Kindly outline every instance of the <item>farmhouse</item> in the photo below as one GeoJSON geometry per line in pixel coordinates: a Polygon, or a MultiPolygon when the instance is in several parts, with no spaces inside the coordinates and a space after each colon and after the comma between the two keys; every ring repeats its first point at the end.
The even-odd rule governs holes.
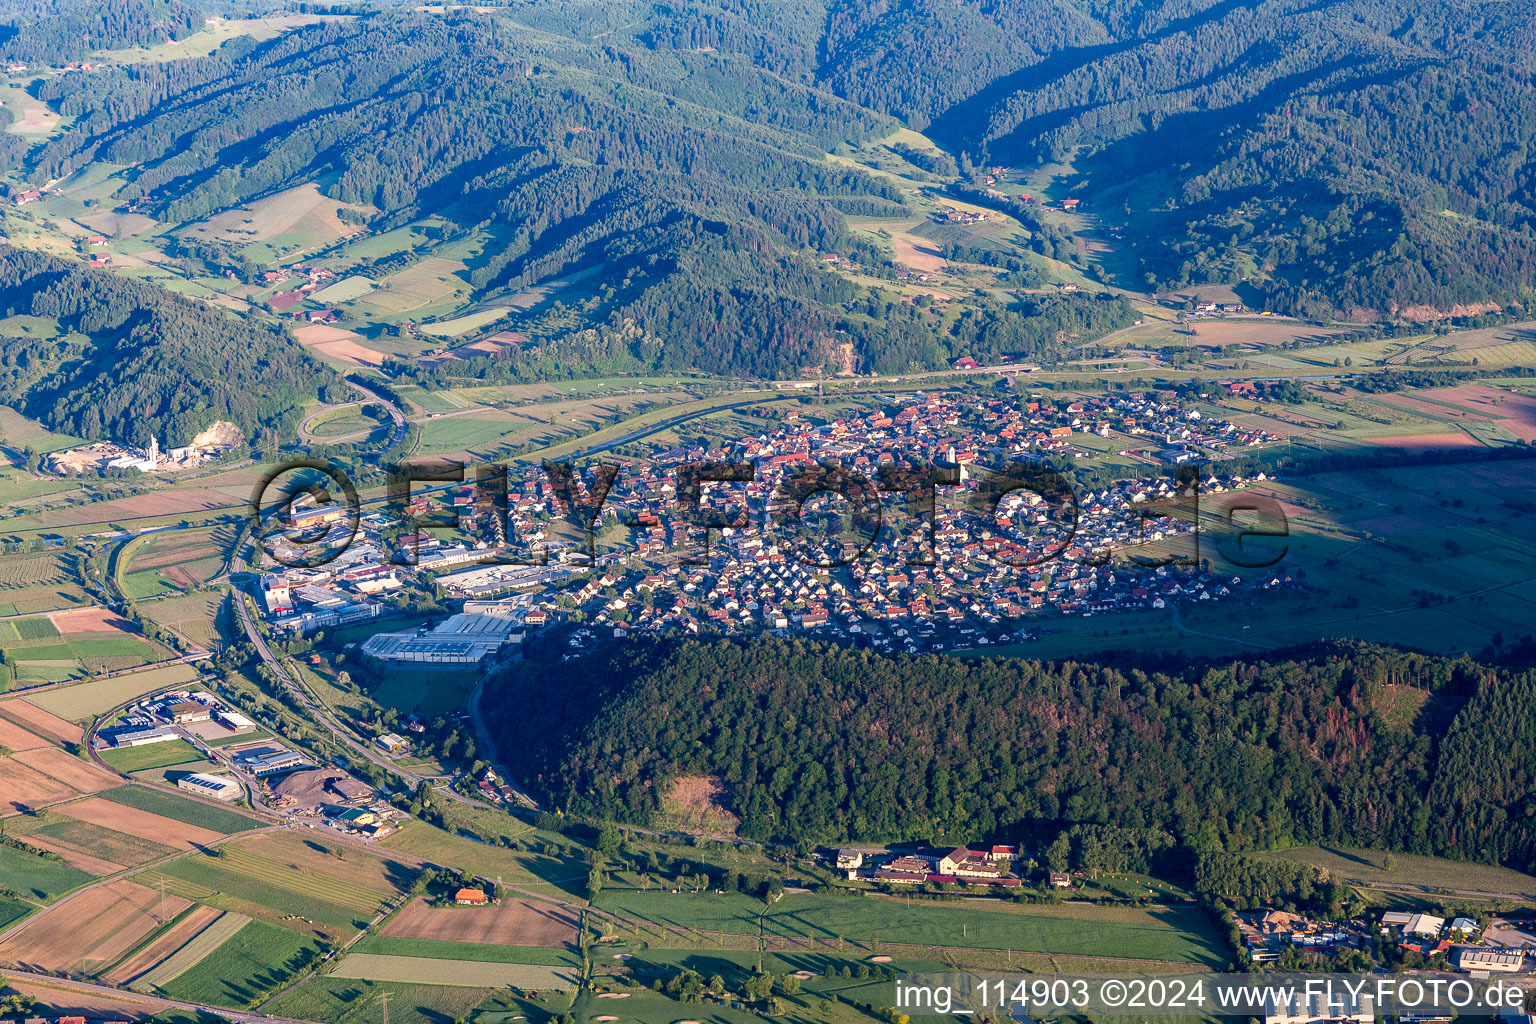
{"type": "Polygon", "coordinates": [[[843,870],[856,869],[862,866],[864,861],[864,856],[861,851],[854,849],[839,849],[836,854],[836,867],[843,870]]]}
{"type": "Polygon", "coordinates": [[[480,906],[489,905],[490,899],[483,890],[476,888],[461,888],[454,894],[454,901],[457,905],[466,906],[480,906]]]}
{"type": "Polygon", "coordinates": [[[1050,872],[1048,878],[1049,883],[1052,887],[1059,888],[1071,888],[1071,879],[1068,874],[1061,872],[1050,872]]]}
{"type": "Polygon", "coordinates": [[[397,755],[407,752],[410,746],[409,741],[394,733],[387,733],[375,738],[374,743],[390,755],[397,755]]]}
{"type": "Polygon", "coordinates": [[[952,875],[964,878],[982,878],[995,879],[1002,873],[997,864],[987,857],[964,848],[957,848],[944,855],[938,862],[938,873],[946,875],[952,875]]]}

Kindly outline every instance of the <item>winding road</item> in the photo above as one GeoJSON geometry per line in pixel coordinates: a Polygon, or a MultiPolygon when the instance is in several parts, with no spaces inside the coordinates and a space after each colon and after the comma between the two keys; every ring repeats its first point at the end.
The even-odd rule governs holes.
{"type": "Polygon", "coordinates": [[[404,411],[390,398],[348,378],[346,383],[364,396],[361,400],[333,405],[325,405],[312,412],[301,421],[297,429],[300,440],[313,444],[342,444],[365,439],[373,433],[372,429],[338,437],[318,437],[312,434],[309,428],[312,422],[334,411],[362,406],[371,403],[378,404],[388,412],[392,424],[390,436],[380,448],[380,452],[390,450],[404,438],[408,426],[404,411]]]}
{"type": "MultiPolygon", "coordinates": [[[[405,769],[378,751],[365,739],[357,735],[335,716],[289,669],[271,649],[251,618],[244,594],[237,590],[233,603],[245,633],[260,657],[272,670],[313,724],[325,729],[338,743],[404,781],[413,789],[424,782],[439,782],[444,777],[420,775],[405,769]]],[[[467,705],[478,744],[490,755],[484,759],[490,762],[501,778],[530,809],[538,810],[538,804],[506,771],[496,759],[495,745],[480,713],[480,696],[486,679],[482,676],[471,695],[467,705]]],[[[433,793],[459,802],[481,804],[481,800],[461,793],[449,786],[434,786],[433,793]]]]}
{"type": "Polygon", "coordinates": [[[84,995],[110,998],[119,1002],[141,1002],[153,1013],[174,1010],[190,1011],[232,1021],[236,1024],[312,1024],[310,1022],[211,1005],[142,994],[88,982],[63,979],[47,974],[0,967],[0,977],[38,983],[49,987],[78,992],[84,995]]]}

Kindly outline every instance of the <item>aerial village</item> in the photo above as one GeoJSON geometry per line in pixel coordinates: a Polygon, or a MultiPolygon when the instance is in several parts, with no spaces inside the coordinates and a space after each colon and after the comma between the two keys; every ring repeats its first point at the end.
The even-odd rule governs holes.
{"type": "MultiPolygon", "coordinates": [[[[1162,508],[1180,494],[1174,469],[1214,463],[1198,481],[1202,495],[1242,488],[1250,481],[1219,472],[1224,454],[1277,441],[1276,437],[1181,409],[1169,395],[1126,395],[1056,403],[930,395],[867,415],[815,424],[790,412],[782,426],[716,446],[675,446],[623,460],[594,527],[605,547],[589,560],[580,531],[572,531],[556,487],[536,466],[516,471],[508,482],[508,520],[503,528],[467,484],[413,491],[411,516],[456,512],[475,535],[454,539],[399,524],[385,511],[363,514],[358,535],[328,564],[303,568],[272,567],[259,581],[260,605],[271,630],[301,636],[370,620],[398,607],[410,593],[439,588],[460,610],[431,628],[379,632],[363,644],[364,652],[389,664],[478,665],[537,630],[564,623],[573,657],[596,639],[636,633],[796,632],[893,651],[952,650],[1029,640],[1034,613],[1081,615],[1227,598],[1240,586],[1295,586],[1283,572],[1250,585],[1199,566],[1129,564],[1109,556],[1118,551],[1176,539],[1195,524],[1162,508]],[[764,527],[771,496],[787,474],[831,462],[871,480],[904,458],[951,467],[961,483],[941,491],[927,536],[919,517],[880,532],[875,544],[840,541],[832,556],[791,549],[764,527]],[[961,495],[974,493],[986,466],[1087,456],[1073,439],[1115,433],[1127,437],[1148,473],[1076,494],[1076,515],[1027,490],[1004,501],[995,524],[979,522],[961,495]],[[750,526],[704,532],[676,513],[679,466],[698,461],[749,463],[757,468],[752,482],[705,484],[700,506],[726,516],[746,505],[750,526]]],[[[349,533],[343,508],[295,503],[286,512],[288,527],[307,533],[328,526],[349,533]]],[[[807,503],[800,526],[839,518],[815,515],[807,503]]]]}

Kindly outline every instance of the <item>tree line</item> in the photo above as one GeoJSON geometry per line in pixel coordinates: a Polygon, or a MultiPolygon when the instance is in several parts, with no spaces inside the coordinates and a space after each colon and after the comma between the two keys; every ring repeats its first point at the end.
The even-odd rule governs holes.
{"type": "Polygon", "coordinates": [[[518,773],[565,810],[646,823],[659,814],[671,779],[712,774],[724,781],[746,837],[802,841],[895,840],[1064,842],[1052,856],[1060,863],[1137,870],[1177,856],[1326,842],[1536,867],[1536,803],[1529,790],[1534,748],[1519,738],[1532,728],[1536,674],[1346,641],[1285,655],[1196,663],[1152,659],[1116,664],[918,656],[893,658],[808,642],[762,638],[747,642],[635,641],[573,661],[512,666],[487,692],[487,708],[518,773]],[[1417,690],[1426,710],[1408,725],[1380,713],[1400,692],[1417,690]]]}

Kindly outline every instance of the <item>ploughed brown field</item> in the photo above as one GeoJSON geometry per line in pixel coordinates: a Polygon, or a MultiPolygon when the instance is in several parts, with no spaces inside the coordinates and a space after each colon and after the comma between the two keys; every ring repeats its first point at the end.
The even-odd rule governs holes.
{"type": "Polygon", "coordinates": [[[21,751],[0,757],[0,815],[12,814],[69,799],[82,794],[93,793],[119,785],[119,779],[72,757],[56,747],[45,746],[21,751]]]}
{"type": "Polygon", "coordinates": [[[62,782],[84,793],[93,793],[120,785],[122,781],[119,777],[81,760],[56,747],[49,746],[16,753],[13,757],[27,766],[62,782]]]}
{"type": "Polygon", "coordinates": [[[243,506],[229,495],[215,489],[187,487],[173,491],[158,491],[63,509],[51,509],[38,515],[48,528],[167,516],[175,516],[216,509],[235,509],[243,506]]]}
{"type": "Polygon", "coordinates": [[[222,911],[210,906],[199,906],[166,932],[143,949],[101,976],[100,981],[113,985],[124,985],[168,957],[220,915],[222,911]]]}
{"type": "Polygon", "coordinates": [[[81,727],[58,717],[24,700],[17,699],[0,702],[0,715],[45,738],[58,743],[78,743],[84,738],[84,731],[81,727]]]}
{"type": "Polygon", "coordinates": [[[383,934],[389,936],[497,945],[506,945],[560,949],[575,944],[579,922],[575,914],[563,907],[534,900],[505,899],[498,905],[479,907],[433,907],[424,898],[412,901],[386,927],[383,934]]]}
{"type": "Polygon", "coordinates": [[[129,867],[138,866],[175,853],[171,848],[79,820],[71,820],[28,835],[26,840],[29,844],[58,854],[71,866],[98,876],[111,874],[129,867]]]}
{"type": "Polygon", "coordinates": [[[99,798],[92,798],[57,808],[59,812],[70,817],[181,850],[195,849],[225,838],[223,834],[99,798]]]}
{"type": "Polygon", "coordinates": [[[29,750],[49,745],[48,741],[36,735],[5,719],[0,719],[0,746],[13,751],[29,750]]]}
{"type": "Polygon", "coordinates": [[[104,859],[95,855],[43,837],[28,836],[26,842],[32,846],[58,855],[67,865],[96,876],[106,876],[123,870],[128,866],[104,859]]]}
{"type": "Polygon", "coordinates": [[[165,1004],[126,993],[118,995],[69,989],[45,982],[21,978],[8,978],[0,989],[0,994],[16,994],[30,996],[38,1000],[38,1015],[55,1016],[73,1015],[102,1020],[130,1020],[164,1012],[165,1004]]]}
{"type": "Polygon", "coordinates": [[[163,923],[190,906],[190,901],[155,891],[125,879],[83,891],[26,922],[0,942],[0,962],[24,969],[94,974],[119,959],[163,923]]]}
{"type": "Polygon", "coordinates": [[[110,632],[119,631],[137,633],[137,629],[130,621],[107,609],[91,607],[50,613],[49,617],[60,633],[85,632],[110,632]]]}

